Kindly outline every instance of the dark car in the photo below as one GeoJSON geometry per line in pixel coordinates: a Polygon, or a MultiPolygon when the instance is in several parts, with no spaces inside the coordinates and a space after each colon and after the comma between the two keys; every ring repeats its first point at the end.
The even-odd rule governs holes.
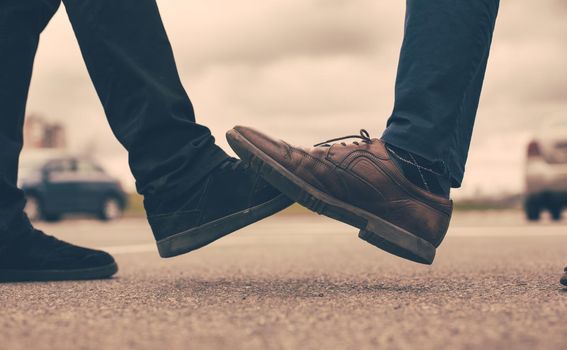
{"type": "Polygon", "coordinates": [[[75,213],[92,214],[103,220],[112,220],[121,216],[127,204],[127,198],[118,180],[110,176],[94,161],[85,158],[47,152],[32,155],[22,156],[19,178],[19,186],[24,192],[27,199],[26,212],[32,220],[58,221],[64,214],[75,213]]]}

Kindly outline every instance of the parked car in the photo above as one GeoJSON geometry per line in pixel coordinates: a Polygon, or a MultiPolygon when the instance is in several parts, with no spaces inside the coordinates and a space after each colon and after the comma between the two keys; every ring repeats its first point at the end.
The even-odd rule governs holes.
{"type": "Polygon", "coordinates": [[[556,118],[544,123],[543,127],[537,132],[534,138],[529,144],[527,150],[526,175],[526,188],[525,211],[528,220],[535,221],[539,220],[542,212],[548,210],[553,220],[561,220],[562,212],[567,205],[567,114],[562,118],[556,118]]]}
{"type": "Polygon", "coordinates": [[[52,151],[36,152],[22,155],[20,164],[19,179],[19,187],[24,191],[27,201],[25,211],[32,220],[58,221],[64,215],[70,213],[79,213],[96,215],[100,220],[112,220],[121,216],[127,204],[127,198],[118,180],[108,174],[95,162],[89,159],[52,151]]]}

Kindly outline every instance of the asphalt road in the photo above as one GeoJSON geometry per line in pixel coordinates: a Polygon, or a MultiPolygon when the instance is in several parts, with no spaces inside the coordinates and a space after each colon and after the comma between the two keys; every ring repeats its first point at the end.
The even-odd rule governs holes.
{"type": "Polygon", "coordinates": [[[417,265],[386,254],[358,239],[355,229],[317,216],[276,216],[237,233],[199,251],[181,257],[165,260],[158,257],[148,226],[141,219],[129,219],[107,224],[86,220],[74,220],[55,225],[40,224],[40,228],[76,243],[105,248],[115,254],[121,270],[114,279],[103,281],[0,285],[0,349],[259,349],[567,349],[567,292],[558,283],[562,269],[567,263],[567,223],[526,224],[519,213],[486,214],[458,214],[433,266],[417,265]]]}

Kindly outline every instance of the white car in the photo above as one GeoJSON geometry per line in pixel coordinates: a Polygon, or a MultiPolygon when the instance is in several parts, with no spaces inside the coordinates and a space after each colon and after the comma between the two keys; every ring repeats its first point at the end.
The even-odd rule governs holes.
{"type": "Polygon", "coordinates": [[[560,220],[564,209],[567,205],[567,112],[563,118],[555,118],[544,123],[528,146],[526,166],[526,189],[525,210],[528,220],[535,221],[539,220],[541,213],[545,210],[549,211],[553,220],[560,220]]]}

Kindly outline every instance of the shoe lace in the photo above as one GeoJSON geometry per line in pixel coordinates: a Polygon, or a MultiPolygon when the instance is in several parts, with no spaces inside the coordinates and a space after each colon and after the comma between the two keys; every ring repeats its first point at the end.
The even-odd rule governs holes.
{"type": "Polygon", "coordinates": [[[219,168],[222,170],[224,170],[228,168],[232,170],[236,170],[241,169],[245,170],[249,168],[250,165],[249,162],[246,162],[239,159],[234,158],[230,158],[221,163],[221,164],[219,168]]]}
{"type": "MultiPolygon", "coordinates": [[[[359,135],[350,135],[342,137],[331,139],[314,145],[314,147],[331,147],[332,145],[331,143],[335,142],[354,138],[359,139],[361,139],[363,143],[370,144],[372,143],[372,140],[368,131],[364,129],[361,129],[359,135]]],[[[356,141],[352,142],[356,145],[359,145],[360,143],[356,141]]],[[[341,145],[345,146],[347,145],[345,142],[341,142],[341,145]]]]}

